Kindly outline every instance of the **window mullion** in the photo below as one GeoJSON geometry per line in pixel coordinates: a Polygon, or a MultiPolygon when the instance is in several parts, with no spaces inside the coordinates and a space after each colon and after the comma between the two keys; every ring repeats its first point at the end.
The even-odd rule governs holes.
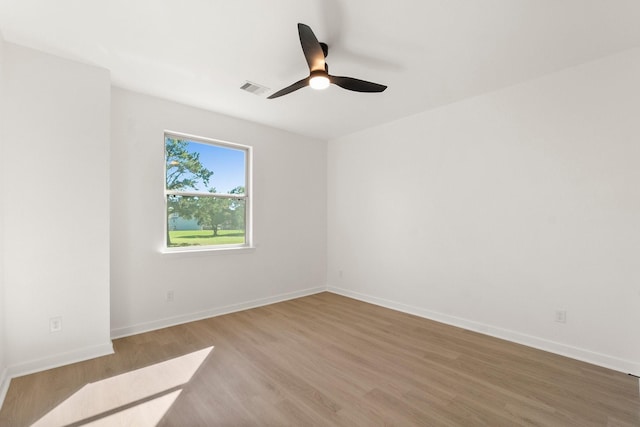
{"type": "Polygon", "coordinates": [[[216,198],[237,199],[245,199],[247,198],[246,194],[239,194],[217,193],[190,192],[170,190],[166,190],[166,195],[171,196],[177,196],[200,197],[212,197],[216,198]]]}

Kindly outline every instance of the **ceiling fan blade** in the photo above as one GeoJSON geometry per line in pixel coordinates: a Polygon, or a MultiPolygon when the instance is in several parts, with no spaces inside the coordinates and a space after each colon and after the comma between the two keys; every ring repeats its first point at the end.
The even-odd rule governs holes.
{"type": "Polygon", "coordinates": [[[335,84],[345,89],[358,92],[383,92],[387,87],[387,86],[375,83],[353,78],[349,77],[335,76],[329,76],[331,83],[335,84]]]}
{"type": "Polygon", "coordinates": [[[298,28],[299,36],[303,52],[309,67],[310,71],[321,70],[325,70],[325,58],[323,50],[319,42],[310,27],[302,23],[298,23],[298,28]]]}
{"type": "Polygon", "coordinates": [[[273,99],[290,93],[302,88],[306,86],[308,86],[310,77],[301,80],[277,92],[276,92],[268,97],[266,98],[269,99],[273,99]]]}

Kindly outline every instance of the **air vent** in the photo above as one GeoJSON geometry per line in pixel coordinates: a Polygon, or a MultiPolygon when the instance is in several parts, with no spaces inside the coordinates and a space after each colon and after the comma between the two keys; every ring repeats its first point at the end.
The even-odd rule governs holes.
{"type": "Polygon", "coordinates": [[[259,96],[270,90],[266,87],[258,84],[247,81],[239,88],[243,90],[259,96]]]}

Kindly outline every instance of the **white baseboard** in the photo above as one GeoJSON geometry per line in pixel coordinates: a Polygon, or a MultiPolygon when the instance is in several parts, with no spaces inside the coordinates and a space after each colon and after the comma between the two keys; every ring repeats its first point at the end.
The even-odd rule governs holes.
{"type": "MultiPolygon", "coordinates": [[[[317,287],[308,289],[240,303],[189,314],[168,318],[127,327],[115,329],[111,331],[113,338],[118,338],[198,320],[253,308],[327,291],[326,287],[317,287]]],[[[3,369],[0,373],[0,409],[12,378],[18,377],[90,359],[107,355],[114,353],[113,346],[111,341],[105,344],[58,354],[44,358],[16,364],[3,369]]]]}
{"type": "Polygon", "coordinates": [[[67,352],[57,354],[43,358],[8,366],[8,375],[11,379],[33,373],[55,368],[115,353],[114,352],[112,342],[110,341],[107,343],[83,348],[67,352]]]}
{"type": "Polygon", "coordinates": [[[111,338],[115,339],[146,332],[213,317],[276,303],[328,291],[325,287],[317,287],[308,289],[249,301],[182,315],[157,320],[119,328],[115,328],[111,330],[111,338]]]}
{"type": "Polygon", "coordinates": [[[1,408],[10,384],[11,379],[38,372],[107,355],[114,353],[113,346],[110,340],[108,343],[79,349],[67,352],[57,354],[43,358],[20,363],[9,366],[3,370],[0,376],[0,408],[1,408]]]}
{"type": "Polygon", "coordinates": [[[518,332],[473,321],[417,307],[340,288],[328,286],[327,290],[333,293],[399,311],[469,330],[535,348],[564,356],[625,373],[640,376],[640,363],[611,356],[525,334],[518,332]]]}
{"type": "MultiPolygon", "coordinates": [[[[421,308],[336,287],[318,287],[221,307],[121,328],[111,330],[113,339],[150,331],[189,322],[245,310],[327,291],[365,302],[473,331],[547,351],[622,372],[640,376],[640,363],[614,357],[501,328],[421,308]]],[[[1,408],[12,378],[106,355],[113,354],[113,347],[111,342],[10,366],[0,371],[0,408],[1,408]]]]}

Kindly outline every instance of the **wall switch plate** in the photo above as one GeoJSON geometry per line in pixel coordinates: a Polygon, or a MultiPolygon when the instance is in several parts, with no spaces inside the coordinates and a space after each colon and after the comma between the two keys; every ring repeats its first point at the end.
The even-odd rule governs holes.
{"type": "Polygon", "coordinates": [[[58,332],[62,330],[62,318],[58,316],[59,317],[54,317],[50,318],[50,332],[58,332]]]}

